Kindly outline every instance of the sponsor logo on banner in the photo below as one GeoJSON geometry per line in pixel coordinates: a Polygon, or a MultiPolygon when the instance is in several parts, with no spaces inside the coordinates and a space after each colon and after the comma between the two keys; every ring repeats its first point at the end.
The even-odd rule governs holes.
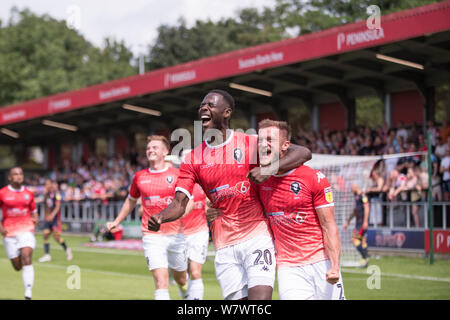
{"type": "Polygon", "coordinates": [[[424,240],[424,231],[401,230],[389,229],[385,229],[382,228],[378,229],[369,229],[367,232],[367,240],[369,247],[388,248],[392,248],[399,249],[403,248],[412,249],[419,249],[423,250],[425,245],[424,240]]]}
{"type": "Polygon", "coordinates": [[[333,201],[333,195],[331,187],[328,187],[324,189],[325,198],[328,203],[332,203],[333,201]]]}
{"type": "Polygon", "coordinates": [[[113,88],[109,90],[103,91],[99,91],[99,98],[102,100],[108,99],[123,95],[130,93],[131,89],[129,86],[123,86],[121,87],[113,88]]]}
{"type": "Polygon", "coordinates": [[[55,100],[49,101],[48,106],[49,113],[50,112],[55,112],[69,108],[72,104],[71,99],[69,98],[65,98],[67,99],[55,100]]]}
{"type": "Polygon", "coordinates": [[[368,43],[384,38],[384,31],[382,27],[378,29],[368,29],[363,31],[346,33],[341,32],[337,36],[337,49],[342,50],[344,46],[351,47],[360,44],[368,43]]]}
{"type": "Polygon", "coordinates": [[[164,87],[168,87],[170,85],[188,81],[193,80],[196,78],[196,71],[194,70],[187,70],[189,71],[185,71],[174,73],[166,73],[164,76],[164,87]]]}
{"type": "Polygon", "coordinates": [[[5,113],[2,116],[2,120],[5,121],[18,120],[16,119],[24,118],[26,115],[26,111],[22,109],[23,110],[18,110],[5,113]]]}
{"type": "MultiPolygon", "coordinates": [[[[450,253],[450,231],[448,230],[433,230],[433,242],[434,252],[441,253],[450,253]]],[[[428,253],[430,248],[429,230],[426,230],[424,235],[425,241],[425,248],[428,253]]]]}
{"type": "Polygon", "coordinates": [[[284,57],[284,56],[283,52],[270,52],[270,53],[262,55],[257,55],[253,57],[245,59],[239,59],[238,62],[238,67],[239,69],[243,69],[270,64],[270,63],[283,61],[284,57]]]}

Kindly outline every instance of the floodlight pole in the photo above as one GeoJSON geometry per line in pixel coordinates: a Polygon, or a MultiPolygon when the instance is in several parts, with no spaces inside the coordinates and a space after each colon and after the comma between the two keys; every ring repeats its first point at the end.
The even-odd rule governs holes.
{"type": "Polygon", "coordinates": [[[429,216],[429,228],[430,256],[430,264],[433,264],[434,260],[434,255],[433,232],[433,208],[432,187],[433,187],[432,182],[432,176],[433,172],[431,158],[431,141],[430,132],[427,132],[427,152],[428,166],[427,164],[428,170],[428,194],[429,216]]]}

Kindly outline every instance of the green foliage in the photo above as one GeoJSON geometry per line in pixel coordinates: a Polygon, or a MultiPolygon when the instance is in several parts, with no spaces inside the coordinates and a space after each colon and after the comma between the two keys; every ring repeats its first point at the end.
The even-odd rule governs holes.
{"type": "Polygon", "coordinates": [[[54,19],[47,15],[38,16],[27,9],[20,11],[14,7],[11,11],[11,18],[7,24],[0,27],[0,105],[5,105],[49,95],[131,75],[136,73],[136,69],[130,65],[132,54],[124,43],[109,39],[105,39],[104,48],[96,48],[76,31],[67,27],[65,22],[54,19]]]}
{"type": "Polygon", "coordinates": [[[450,85],[442,85],[444,86],[437,87],[436,90],[436,101],[435,120],[440,123],[445,120],[450,121],[450,85]]]}
{"type": "Polygon", "coordinates": [[[297,32],[294,36],[323,30],[344,24],[368,19],[367,8],[372,5],[377,5],[380,9],[382,15],[413,8],[444,0],[342,0],[278,0],[274,10],[278,18],[277,23],[284,28],[297,28],[297,32]]]}
{"type": "Polygon", "coordinates": [[[381,127],[383,124],[383,103],[378,97],[372,96],[366,96],[368,97],[363,97],[356,99],[356,124],[357,126],[361,125],[370,127],[371,128],[381,127]]]}
{"type": "Polygon", "coordinates": [[[241,10],[236,18],[223,19],[215,23],[211,21],[197,21],[191,28],[187,27],[186,22],[181,18],[175,26],[162,25],[158,29],[158,36],[154,45],[149,47],[150,53],[150,61],[147,66],[148,69],[156,69],[194,60],[264,43],[280,40],[285,37],[283,31],[276,23],[277,18],[274,11],[267,8],[261,12],[252,8],[241,10]]]}

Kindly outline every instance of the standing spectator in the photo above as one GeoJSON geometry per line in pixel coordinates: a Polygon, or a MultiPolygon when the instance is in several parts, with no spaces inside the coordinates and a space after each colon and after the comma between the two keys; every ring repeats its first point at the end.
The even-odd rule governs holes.
{"type": "MultiPolygon", "coordinates": [[[[419,202],[421,199],[421,193],[422,189],[417,176],[413,168],[409,167],[407,171],[406,181],[405,182],[403,186],[403,190],[405,191],[409,191],[410,193],[410,201],[413,203],[419,202]]],[[[418,205],[417,204],[413,204],[411,214],[412,212],[415,227],[419,227],[418,205]]]]}
{"type": "Polygon", "coordinates": [[[399,127],[396,136],[397,138],[401,137],[405,143],[408,139],[408,132],[404,125],[405,124],[401,121],[399,121],[399,127]]]}
{"type": "Polygon", "coordinates": [[[444,201],[449,201],[450,199],[450,146],[447,146],[446,150],[446,154],[444,158],[442,160],[440,170],[441,174],[443,174],[442,191],[443,191],[444,201]]]}
{"type": "Polygon", "coordinates": [[[431,133],[430,134],[431,145],[434,146],[436,145],[436,138],[440,135],[439,130],[438,128],[434,126],[434,122],[430,120],[427,123],[427,132],[431,133]]]}
{"type": "MultiPolygon", "coordinates": [[[[406,176],[398,171],[398,170],[394,169],[390,174],[389,178],[390,182],[388,194],[388,199],[391,201],[395,201],[397,200],[397,196],[403,191],[403,186],[406,181],[406,176]]],[[[402,201],[407,199],[402,197],[402,201]]]]}
{"type": "Polygon", "coordinates": [[[434,153],[439,159],[440,160],[442,160],[445,156],[445,152],[447,145],[448,144],[444,144],[442,139],[441,136],[438,136],[436,139],[436,147],[434,153]]]}
{"type": "Polygon", "coordinates": [[[382,220],[381,193],[383,189],[385,180],[381,174],[378,168],[372,171],[370,177],[372,181],[372,186],[366,189],[366,193],[370,198],[370,210],[372,213],[370,216],[370,223],[373,225],[382,225],[382,220]]]}

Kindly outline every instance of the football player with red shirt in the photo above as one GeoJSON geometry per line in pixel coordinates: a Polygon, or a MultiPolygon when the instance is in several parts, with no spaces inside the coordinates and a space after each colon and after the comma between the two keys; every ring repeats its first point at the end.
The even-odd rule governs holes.
{"type": "Polygon", "coordinates": [[[169,152],[170,144],[164,136],[149,136],[147,145],[146,154],[150,164],[149,168],[137,172],[133,179],[128,196],[115,220],[106,224],[107,230],[114,231],[135,207],[139,198],[141,199],[143,208],[142,225],[144,252],[149,268],[152,272],[155,283],[155,300],[169,300],[169,268],[174,279],[178,284],[182,298],[185,298],[187,287],[187,272],[186,245],[181,220],[166,224],[157,232],[149,231],[147,225],[148,218],[160,212],[172,201],[179,170],[169,166],[164,159],[169,152]]]}
{"type": "MultiPolygon", "coordinates": [[[[334,218],[334,205],[331,187],[326,177],[321,172],[302,164],[297,168],[287,171],[282,169],[259,186],[259,195],[273,232],[275,241],[280,299],[291,300],[322,299],[345,299],[340,272],[340,241],[336,224],[334,218]]],[[[265,167],[278,158],[283,158],[290,143],[290,129],[286,122],[264,120],[259,123],[259,135],[260,164],[265,167]]]]}
{"type": "MultiPolygon", "coordinates": [[[[221,286],[223,299],[271,299],[275,276],[274,245],[268,221],[264,214],[254,182],[260,182],[268,178],[257,164],[257,137],[229,129],[229,121],[234,108],[234,99],[224,90],[212,90],[204,98],[199,109],[199,116],[206,136],[213,134],[186,157],[181,166],[174,201],[162,212],[150,218],[148,224],[149,230],[157,230],[165,224],[181,217],[197,183],[202,187],[213,207],[224,213],[211,224],[213,242],[216,248],[215,265],[216,276],[221,286]]],[[[285,158],[279,161],[278,166],[284,169],[291,169],[310,159],[310,151],[305,148],[294,146],[288,151],[285,158]]]]}
{"type": "Polygon", "coordinates": [[[8,179],[10,184],[4,187],[0,191],[0,205],[2,212],[2,219],[0,223],[0,232],[2,236],[6,252],[8,257],[11,261],[14,269],[18,271],[22,270],[22,276],[25,289],[25,299],[32,299],[32,289],[34,282],[34,269],[32,263],[32,255],[36,242],[34,235],[34,231],[35,227],[38,222],[38,216],[33,193],[23,186],[24,178],[23,170],[19,167],[14,167],[10,169],[8,179]]]}

